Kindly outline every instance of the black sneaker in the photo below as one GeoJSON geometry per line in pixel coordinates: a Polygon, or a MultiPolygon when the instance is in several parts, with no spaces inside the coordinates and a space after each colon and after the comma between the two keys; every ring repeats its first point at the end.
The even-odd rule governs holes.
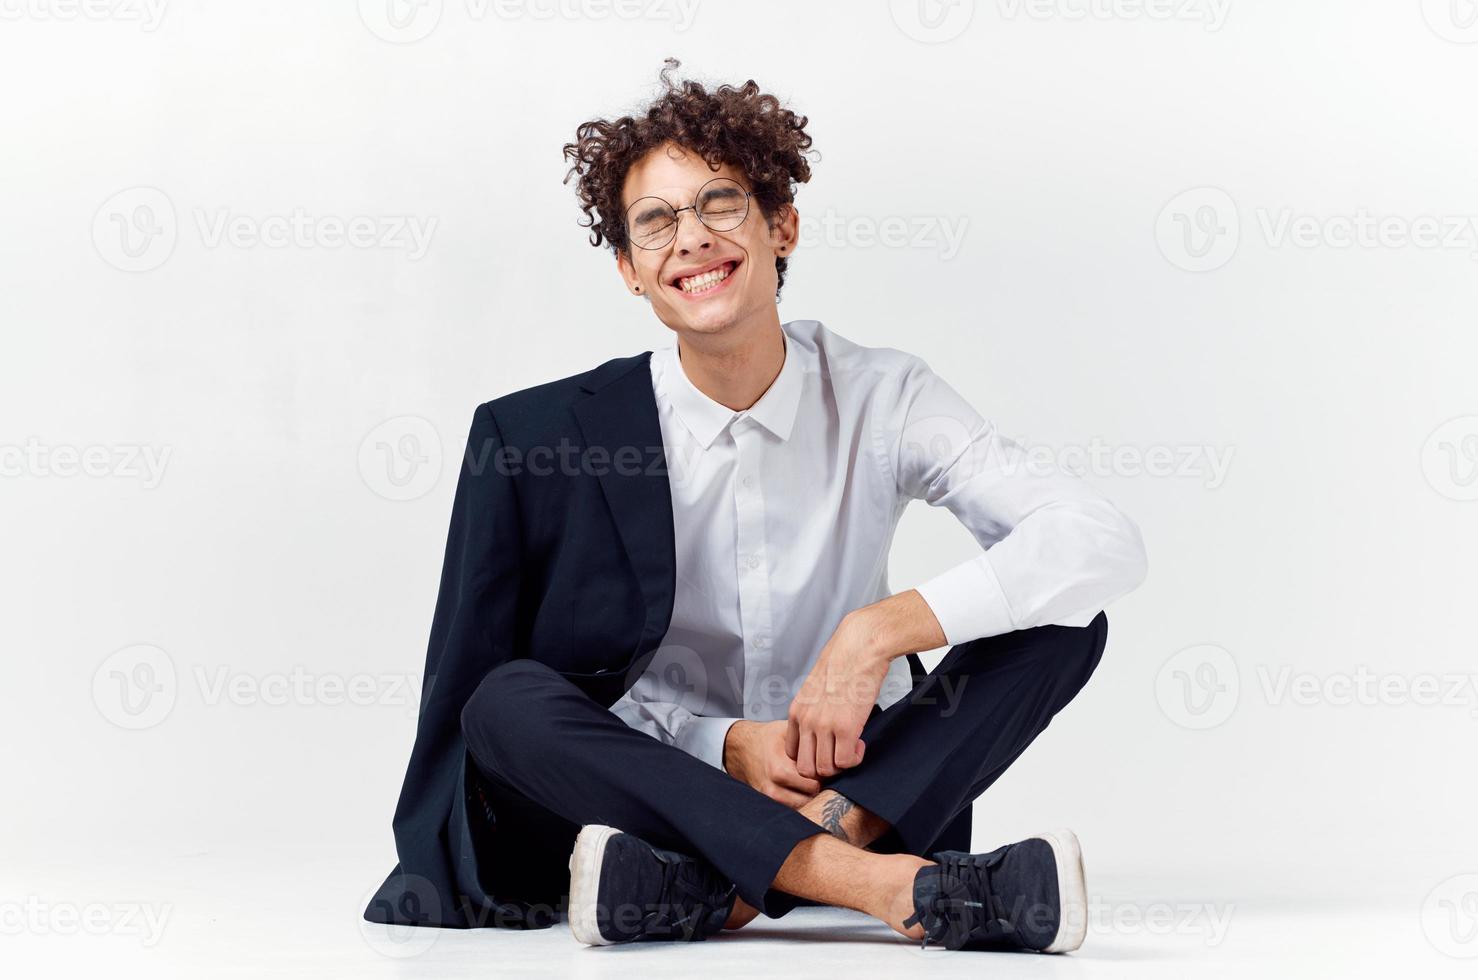
{"type": "Polygon", "coordinates": [[[604,825],[587,825],[580,830],[570,861],[569,923],[576,939],[587,945],[607,945],[637,941],[699,941],[720,930],[732,910],[737,894],[736,886],[722,879],[708,864],[679,853],[659,849],[634,836],[604,825]]]}
{"type": "Polygon", "coordinates": [[[1030,950],[1051,953],[1069,952],[1080,947],[1086,932],[1087,899],[1080,844],[1071,830],[1057,830],[982,854],[947,851],[933,855],[937,863],[918,870],[913,887],[915,914],[902,923],[907,927],[921,923],[925,931],[924,946],[932,942],[952,950],[969,949],[1030,950]]]}

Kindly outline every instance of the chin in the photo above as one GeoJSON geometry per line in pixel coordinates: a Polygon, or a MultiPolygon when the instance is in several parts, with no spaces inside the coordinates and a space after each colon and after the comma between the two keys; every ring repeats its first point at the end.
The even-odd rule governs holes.
{"type": "Polygon", "coordinates": [[[727,307],[723,309],[701,310],[675,310],[669,324],[677,329],[699,334],[712,335],[720,334],[736,325],[739,319],[736,310],[727,307]]]}

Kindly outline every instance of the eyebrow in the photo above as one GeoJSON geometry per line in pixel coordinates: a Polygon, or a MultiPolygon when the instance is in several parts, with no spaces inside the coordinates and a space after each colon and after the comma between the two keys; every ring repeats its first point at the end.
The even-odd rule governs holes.
{"type": "Polygon", "coordinates": [[[721,198],[736,199],[742,197],[742,193],[739,189],[732,187],[720,187],[708,191],[704,196],[704,203],[721,198]]]}
{"type": "Polygon", "coordinates": [[[637,214],[633,217],[633,222],[639,222],[658,217],[664,213],[664,209],[654,204],[649,206],[637,214]]]}

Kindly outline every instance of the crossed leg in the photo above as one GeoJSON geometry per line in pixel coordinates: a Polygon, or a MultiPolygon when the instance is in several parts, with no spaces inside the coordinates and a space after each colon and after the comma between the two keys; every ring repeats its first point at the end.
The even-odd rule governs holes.
{"type": "Polygon", "coordinates": [[[871,718],[862,734],[869,747],[865,764],[832,778],[817,797],[795,812],[682,751],[636,731],[548,667],[523,659],[492,670],[462,711],[463,732],[473,759],[483,774],[576,825],[607,823],[661,847],[701,856],[736,885],[741,900],[728,924],[737,927],[760,913],[781,916],[801,899],[863,911],[916,938],[920,928],[905,929],[901,923],[911,912],[912,876],[929,861],[919,856],[957,813],[1002,774],[1089,678],[1103,650],[1107,623],[1101,614],[1088,628],[1048,626],[956,645],[910,695],[871,718]],[[885,835],[897,846],[897,854],[865,850],[885,835]]]}
{"type": "MultiPolygon", "coordinates": [[[[957,645],[905,698],[872,717],[862,732],[869,749],[865,765],[827,780],[821,792],[797,811],[854,848],[867,848],[887,836],[892,849],[920,856],[951,818],[994,783],[1086,683],[1101,657],[1106,639],[1106,618],[1101,614],[1085,628],[1041,627],[957,645]]],[[[809,861],[804,850],[781,867],[775,886],[783,892],[809,898],[828,883],[813,880],[812,865],[837,859],[823,850],[821,862],[809,861]]],[[[740,902],[725,926],[738,929],[758,915],[758,910],[740,902]]],[[[927,861],[913,859],[910,874],[927,861]]]]}

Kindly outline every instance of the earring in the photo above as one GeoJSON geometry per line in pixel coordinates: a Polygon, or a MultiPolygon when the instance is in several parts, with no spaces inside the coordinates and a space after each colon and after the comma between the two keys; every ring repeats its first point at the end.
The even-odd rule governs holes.
{"type": "Polygon", "coordinates": [[[640,293],[642,290],[642,286],[638,285],[634,287],[635,292],[640,293]]]}

